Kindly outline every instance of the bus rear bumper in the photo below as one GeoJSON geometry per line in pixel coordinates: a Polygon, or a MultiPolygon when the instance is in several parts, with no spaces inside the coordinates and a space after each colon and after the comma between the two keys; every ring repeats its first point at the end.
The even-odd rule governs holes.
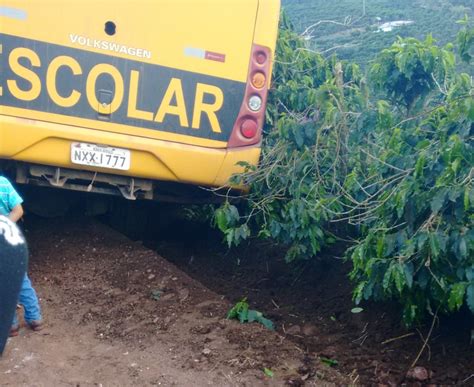
{"type": "Polygon", "coordinates": [[[116,175],[135,178],[183,183],[213,187],[227,186],[231,176],[242,171],[244,168],[235,164],[240,161],[257,165],[261,148],[257,146],[232,149],[218,149],[147,138],[124,134],[120,134],[79,127],[74,127],[7,116],[0,116],[0,159],[13,160],[23,163],[116,175]],[[131,153],[131,168],[127,171],[78,165],[71,162],[71,145],[74,141],[128,149],[131,153]]]}

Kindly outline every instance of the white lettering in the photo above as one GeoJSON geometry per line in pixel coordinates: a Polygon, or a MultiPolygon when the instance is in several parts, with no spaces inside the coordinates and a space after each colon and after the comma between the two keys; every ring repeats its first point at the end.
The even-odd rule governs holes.
{"type": "Polygon", "coordinates": [[[70,34],[69,36],[72,43],[76,43],[77,39],[78,39],[78,35],[74,34],[70,34]]]}
{"type": "Polygon", "coordinates": [[[75,34],[69,34],[69,38],[71,43],[80,45],[81,46],[92,47],[98,49],[114,52],[147,59],[151,59],[152,55],[151,51],[146,50],[141,48],[132,47],[108,41],[93,39],[83,36],[75,34]]]}
{"type": "Polygon", "coordinates": [[[113,51],[118,52],[119,48],[119,45],[115,43],[109,43],[109,50],[113,51]]]}

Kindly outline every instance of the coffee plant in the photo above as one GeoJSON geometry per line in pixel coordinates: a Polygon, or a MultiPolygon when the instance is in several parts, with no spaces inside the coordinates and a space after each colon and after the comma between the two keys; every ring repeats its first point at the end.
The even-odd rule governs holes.
{"type": "Polygon", "coordinates": [[[457,43],[440,47],[430,35],[423,41],[410,38],[400,38],[375,58],[366,76],[356,65],[310,51],[283,15],[274,68],[274,79],[269,99],[261,162],[258,168],[243,164],[246,172],[233,178],[236,184],[247,184],[250,190],[240,206],[227,202],[215,212],[216,225],[224,232],[229,246],[252,236],[272,239],[287,247],[287,261],[316,257],[324,246],[344,240],[350,243],[345,256],[353,263],[350,276],[354,283],[354,301],[395,299],[402,304],[404,322],[411,324],[429,313],[449,313],[466,305],[474,314],[474,86],[471,77],[457,71],[456,56],[467,62],[472,60],[474,30],[465,18],[457,43]]]}

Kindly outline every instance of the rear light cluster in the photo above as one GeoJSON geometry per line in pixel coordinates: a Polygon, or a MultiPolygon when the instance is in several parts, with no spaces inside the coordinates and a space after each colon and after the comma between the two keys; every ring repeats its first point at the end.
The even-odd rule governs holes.
{"type": "Polygon", "coordinates": [[[238,147],[257,144],[261,141],[262,129],[265,117],[265,108],[267,97],[271,61],[270,50],[266,47],[257,45],[253,45],[251,58],[249,66],[248,79],[243,102],[240,109],[239,114],[233,128],[228,144],[228,148],[238,147]]]}

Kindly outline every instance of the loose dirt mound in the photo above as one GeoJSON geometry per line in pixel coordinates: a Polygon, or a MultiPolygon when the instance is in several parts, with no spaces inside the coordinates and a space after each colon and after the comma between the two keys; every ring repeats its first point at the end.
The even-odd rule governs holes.
{"type": "Polygon", "coordinates": [[[321,363],[315,354],[310,354],[282,331],[272,332],[257,324],[242,325],[224,318],[231,305],[228,300],[218,292],[213,292],[140,243],[134,243],[111,229],[91,219],[45,220],[33,219],[26,227],[32,255],[30,269],[31,276],[41,297],[47,326],[41,334],[34,334],[23,328],[20,338],[10,339],[7,351],[0,362],[1,383],[7,385],[56,385],[61,384],[82,385],[250,385],[315,384],[323,381],[344,384],[350,380],[321,363]],[[264,375],[263,368],[271,369],[274,373],[273,379],[264,375]]]}
{"type": "Polygon", "coordinates": [[[341,257],[345,246],[336,247],[319,259],[289,265],[284,262],[284,251],[267,243],[255,242],[230,251],[216,243],[222,236],[209,237],[209,232],[204,228],[191,224],[188,229],[181,222],[159,242],[156,236],[147,243],[201,283],[235,301],[247,297],[253,308],[261,310],[276,323],[277,331],[297,344],[311,360],[309,367],[310,376],[315,373],[311,367],[323,358],[338,362],[335,368],[350,378],[351,382],[364,385],[435,384],[449,385],[474,383],[474,343],[470,337],[474,322],[470,313],[460,313],[448,319],[444,318],[436,322],[431,338],[417,363],[421,368],[414,373],[423,380],[415,381],[413,370],[407,375],[427,336],[431,323],[409,329],[401,326],[399,306],[384,304],[366,304],[362,313],[356,314],[350,312],[354,306],[351,293],[352,288],[348,279],[349,265],[344,263],[341,257]],[[185,246],[176,235],[189,235],[185,246]]]}

